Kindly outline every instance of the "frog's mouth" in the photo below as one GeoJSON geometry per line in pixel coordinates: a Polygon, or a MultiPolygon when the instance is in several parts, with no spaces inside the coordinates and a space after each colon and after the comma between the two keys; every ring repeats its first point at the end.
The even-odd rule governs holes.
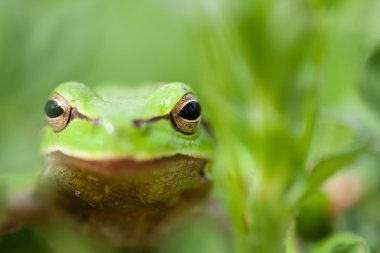
{"type": "Polygon", "coordinates": [[[67,155],[59,151],[55,151],[46,156],[46,161],[51,164],[63,165],[70,168],[78,168],[91,171],[104,173],[133,172],[144,171],[153,169],[164,168],[166,169],[182,167],[192,167],[204,176],[204,168],[208,160],[180,154],[176,154],[176,155],[142,161],[131,158],[123,158],[104,160],[90,160],[67,155]]]}

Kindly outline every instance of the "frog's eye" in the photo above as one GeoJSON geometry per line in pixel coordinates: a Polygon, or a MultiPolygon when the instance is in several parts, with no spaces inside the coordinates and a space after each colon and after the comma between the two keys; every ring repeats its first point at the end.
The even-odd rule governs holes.
{"type": "Polygon", "coordinates": [[[58,94],[54,93],[47,102],[45,106],[45,111],[46,117],[48,124],[52,127],[55,132],[58,132],[64,129],[67,125],[69,121],[71,109],[70,105],[67,102],[63,97],[58,94]]]}
{"type": "Polygon", "coordinates": [[[189,135],[194,133],[201,119],[201,107],[196,99],[192,93],[188,93],[179,101],[171,112],[171,117],[173,125],[180,131],[185,134],[189,135]]]}

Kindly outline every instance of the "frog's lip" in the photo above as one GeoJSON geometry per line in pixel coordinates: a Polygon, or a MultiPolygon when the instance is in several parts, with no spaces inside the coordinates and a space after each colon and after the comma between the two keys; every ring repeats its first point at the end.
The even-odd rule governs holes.
{"type": "Polygon", "coordinates": [[[177,154],[170,156],[141,161],[142,160],[136,160],[130,157],[114,159],[102,160],[93,160],[81,158],[76,157],[65,154],[59,151],[55,151],[47,155],[47,160],[51,163],[69,166],[70,167],[79,168],[87,170],[96,171],[105,173],[142,171],[152,169],[159,167],[164,167],[177,166],[182,163],[193,163],[195,168],[201,168],[201,173],[208,160],[201,158],[197,158],[181,154],[177,154]]]}

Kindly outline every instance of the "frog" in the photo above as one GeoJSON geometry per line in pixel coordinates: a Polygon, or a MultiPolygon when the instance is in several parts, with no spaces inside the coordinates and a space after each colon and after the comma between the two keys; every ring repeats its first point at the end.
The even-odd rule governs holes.
{"type": "Polygon", "coordinates": [[[212,183],[210,172],[212,160],[213,139],[208,126],[202,117],[202,108],[191,87],[186,84],[178,82],[141,85],[132,88],[124,85],[107,84],[91,87],[79,82],[66,82],[57,86],[52,92],[45,106],[46,125],[42,129],[41,153],[44,161],[44,166],[36,186],[18,202],[9,205],[8,211],[9,215],[2,230],[4,234],[31,221],[53,216],[66,219],[78,226],[87,233],[119,247],[136,248],[149,247],[175,227],[176,222],[208,198],[212,183]]]}

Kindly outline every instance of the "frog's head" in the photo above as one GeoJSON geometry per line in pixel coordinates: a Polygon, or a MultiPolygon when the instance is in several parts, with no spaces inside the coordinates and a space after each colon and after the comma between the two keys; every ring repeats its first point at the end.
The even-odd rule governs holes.
{"type": "Polygon", "coordinates": [[[94,90],[80,83],[70,82],[59,85],[53,92],[45,107],[46,117],[48,124],[44,130],[43,153],[48,154],[55,152],[59,152],[65,155],[86,160],[110,160],[129,159],[135,161],[143,161],[178,155],[183,155],[201,159],[209,159],[211,150],[210,137],[201,124],[201,108],[189,86],[181,83],[168,83],[154,87],[150,86],[144,86],[138,89],[129,89],[113,86],[109,87],[105,86],[94,90]]]}
{"type": "MultiPolygon", "coordinates": [[[[181,187],[188,188],[198,184],[202,181],[203,170],[211,155],[211,138],[201,119],[201,107],[190,87],[181,83],[170,83],[153,86],[144,86],[137,89],[126,89],[125,87],[107,86],[92,89],[80,83],[68,82],[60,85],[54,90],[45,107],[47,123],[43,130],[42,150],[48,164],[56,164],[52,167],[63,168],[66,178],[72,169],[93,173],[100,173],[106,175],[129,175],[133,173],[144,179],[135,180],[136,184],[143,184],[145,189],[133,189],[134,193],[141,190],[144,200],[169,197],[167,193],[160,195],[160,191],[167,191],[176,179],[176,189],[170,189],[169,193],[181,191],[181,187]],[[150,172],[154,176],[147,176],[150,172]]],[[[82,185],[87,183],[73,180],[79,184],[72,189],[79,192],[84,190],[82,185]]],[[[124,179],[122,187],[130,188],[132,183],[126,184],[124,179]]]]}

